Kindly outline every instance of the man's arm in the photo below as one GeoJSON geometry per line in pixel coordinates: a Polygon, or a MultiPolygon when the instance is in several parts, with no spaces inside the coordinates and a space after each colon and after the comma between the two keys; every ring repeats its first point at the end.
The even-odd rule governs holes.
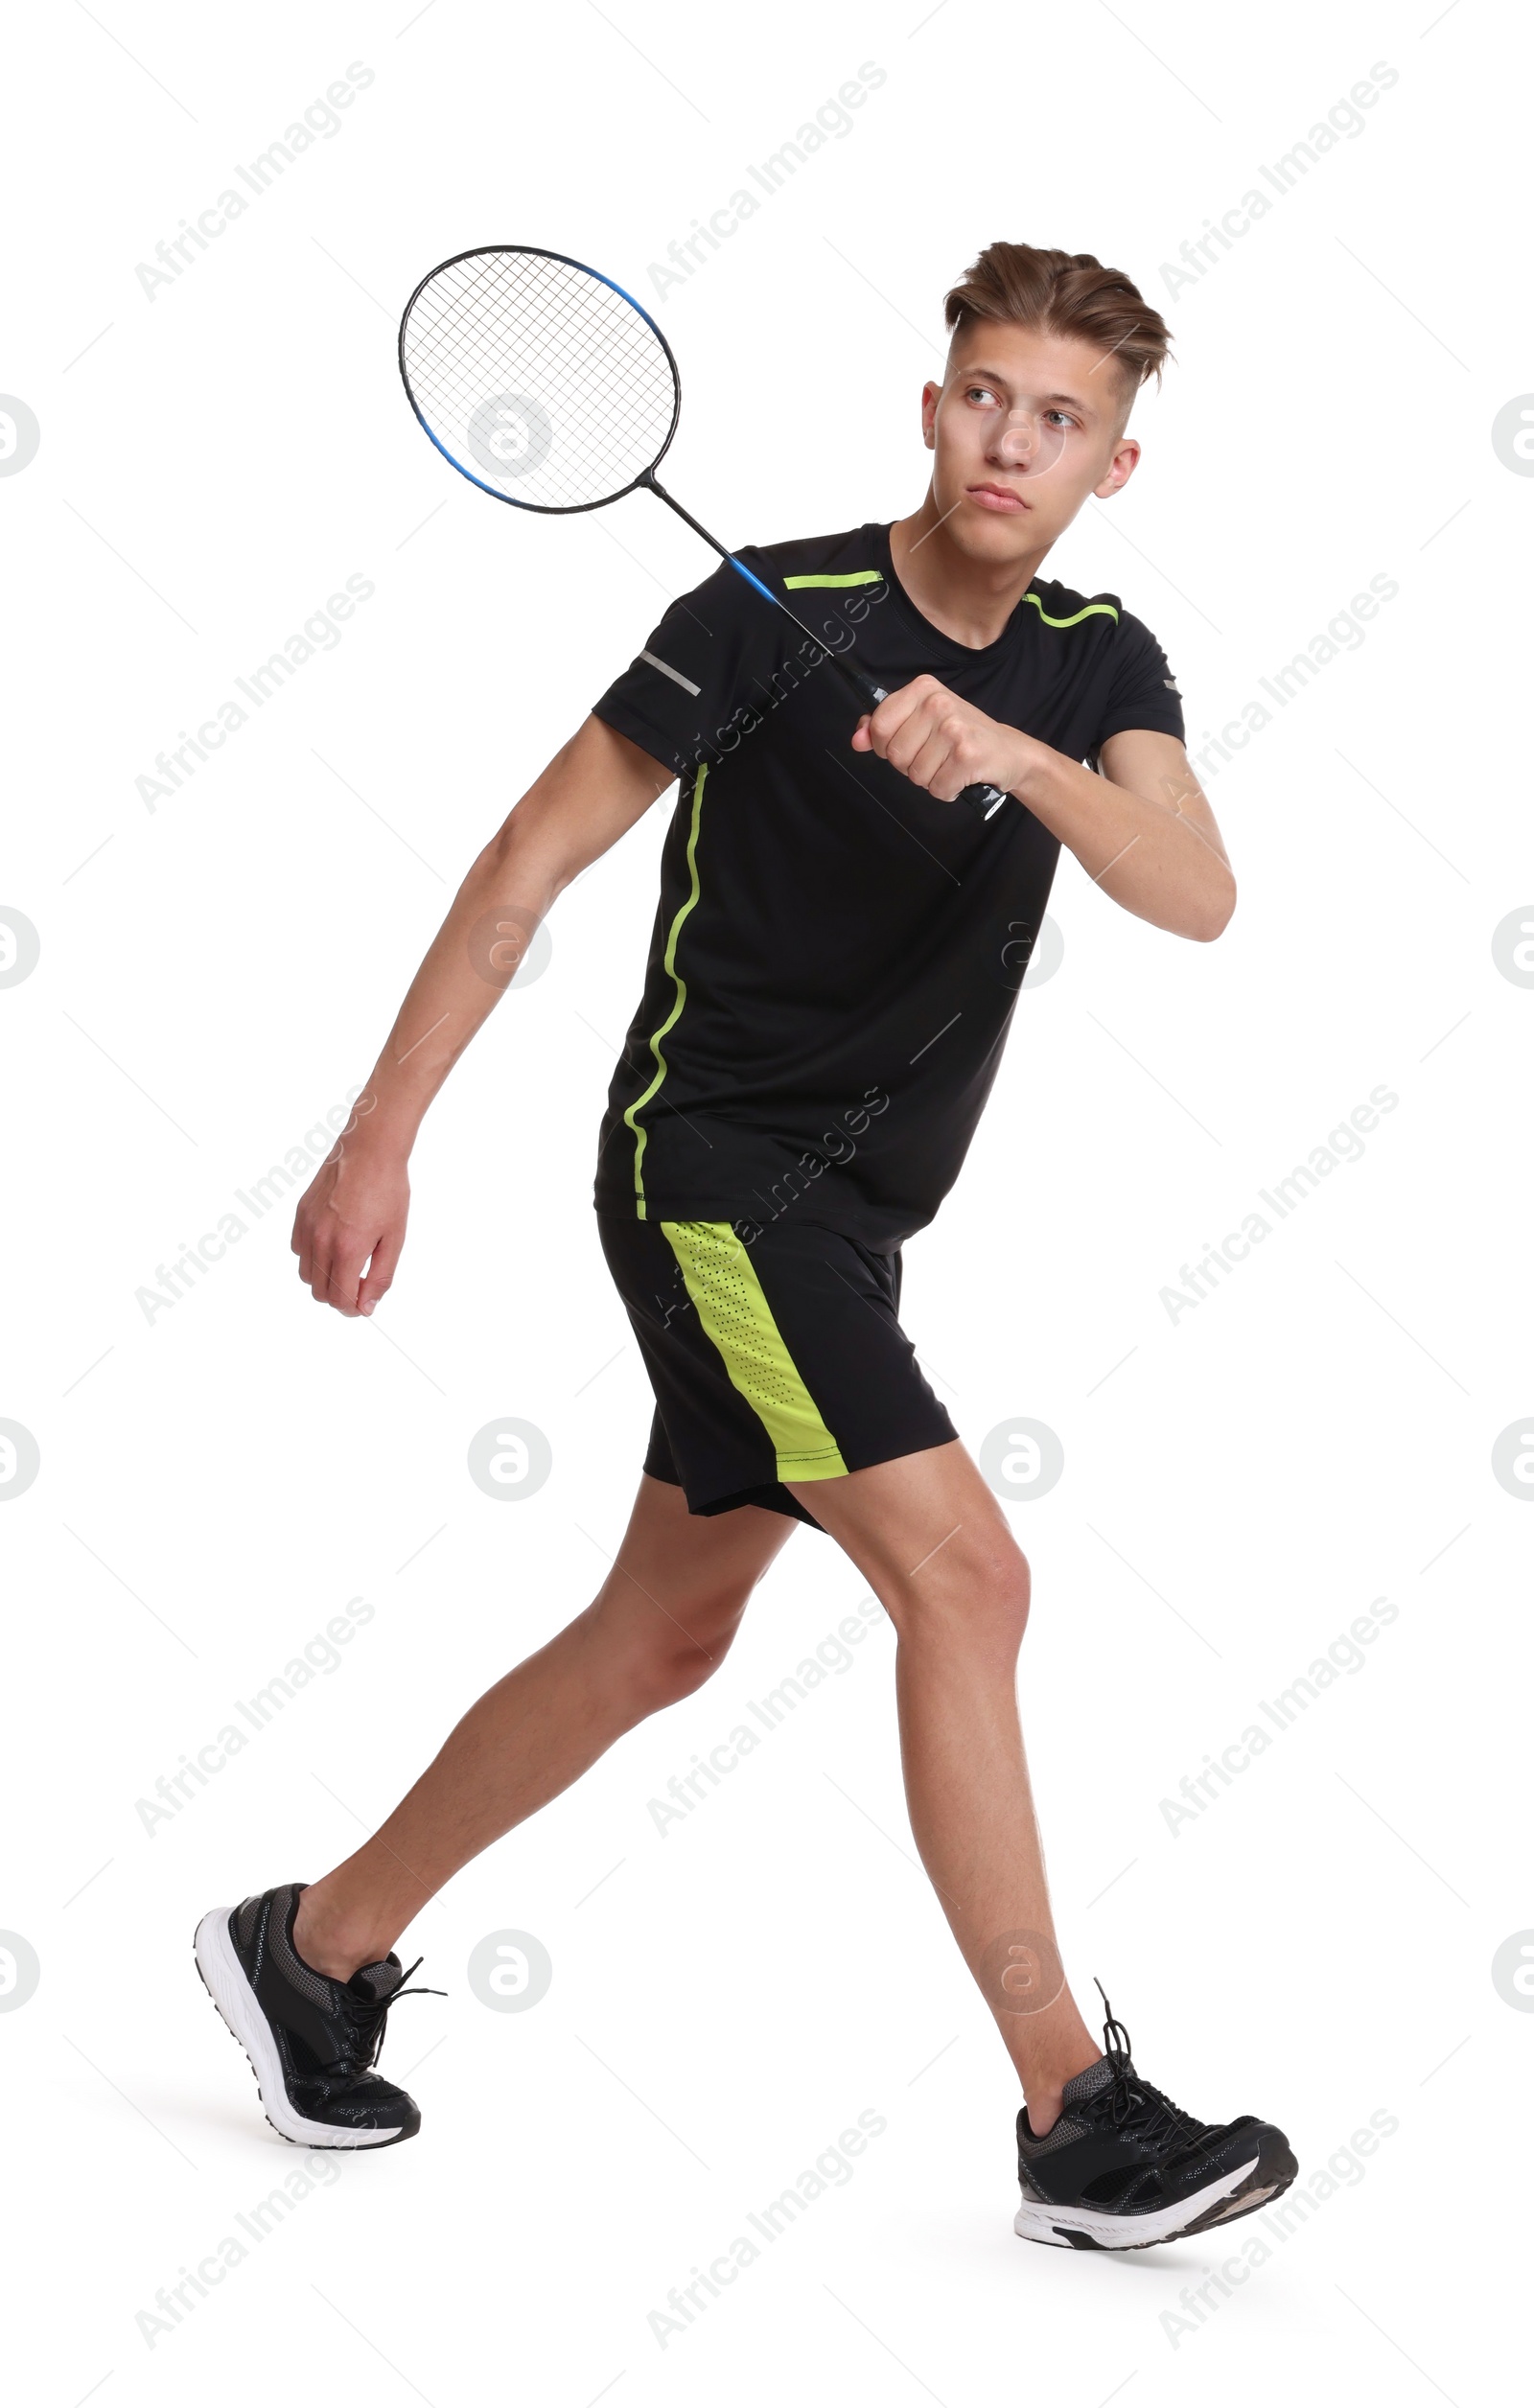
{"type": "Polygon", "coordinates": [[[1221,934],[1235,907],[1235,883],[1217,824],[1180,741],[1163,732],[1134,729],[1110,736],[1101,748],[1101,775],[969,706],[925,675],[888,698],[852,736],[853,749],[872,750],[939,799],[951,800],[970,782],[991,782],[1015,796],[1081,862],[1094,881],[1121,906],[1171,933],[1207,941],[1221,934]]]}
{"type": "Polygon", "coordinates": [[[301,1278],[316,1298],[349,1317],[369,1313],[389,1285],[404,1242],[409,1197],[407,1165],[421,1121],[449,1072],[496,1004],[538,925],[563,889],[623,836],[672,780],[650,753],[591,716],[521,799],[472,867],[416,976],[347,1128],[300,1202],[291,1238],[301,1278]]]}

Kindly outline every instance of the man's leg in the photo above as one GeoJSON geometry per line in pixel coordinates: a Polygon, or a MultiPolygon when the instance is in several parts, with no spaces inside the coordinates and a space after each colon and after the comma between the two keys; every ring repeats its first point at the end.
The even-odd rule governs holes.
{"type": "Polygon", "coordinates": [[[1032,2129],[1044,2134],[1059,2111],[1062,2085],[1101,2057],[1064,1980],[1056,1943],[1018,1717],[1014,1668],[1028,1611],[1028,1568],[996,1500],[957,1441],[834,1478],[788,1485],[854,1562],[888,1611],[897,1632],[896,1685],[904,1774],[913,1834],[966,1962],[982,1987],[1023,2084],[1032,2129]]]}
{"type": "Polygon", "coordinates": [[[302,1892],[292,1934],[302,1960],[339,1980],[384,1956],[411,1918],[458,1868],[575,1780],[617,1737],[653,1712],[691,1693],[716,1669],[732,1642],[753,1588],[796,1524],[785,1516],[749,1505],[717,1517],[690,1517],[681,1489],[644,1475],[616,1562],[591,1607],[486,1693],[453,1730],[440,1752],[376,1835],[343,1864],[302,1892]]]}

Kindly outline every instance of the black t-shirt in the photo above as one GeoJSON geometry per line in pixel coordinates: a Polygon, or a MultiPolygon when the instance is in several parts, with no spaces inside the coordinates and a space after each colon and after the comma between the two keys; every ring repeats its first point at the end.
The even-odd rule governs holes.
{"type": "MultiPolygon", "coordinates": [[[[966,805],[934,799],[874,755],[849,750],[858,706],[834,666],[724,563],[707,582],[675,603],[593,711],[680,777],[643,994],[610,1089],[594,1188],[597,1211],[647,1218],[732,1220],[747,1237],[787,1213],[885,1249],[928,1222],[958,1174],[992,1081],[1054,875],[1059,842],[1012,798],[985,822],[966,805]]],[[[1109,594],[1089,598],[1037,578],[994,643],[973,650],[947,637],[918,612],[894,574],[887,524],[868,523],[850,532],[746,549],[740,557],[824,640],[893,692],[926,670],[982,711],[1092,767],[1108,736],[1130,728],[1184,734],[1177,689],[1155,638],[1109,594]]]]}

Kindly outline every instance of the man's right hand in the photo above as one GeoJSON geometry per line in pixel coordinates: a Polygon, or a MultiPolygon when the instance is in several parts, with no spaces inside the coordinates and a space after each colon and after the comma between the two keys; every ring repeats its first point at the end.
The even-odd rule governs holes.
{"type": "Polygon", "coordinates": [[[366,1316],[388,1288],[404,1246],[409,1202],[407,1157],[393,1148],[370,1146],[354,1120],[353,1133],[344,1135],[303,1196],[296,1214],[291,1245],[299,1260],[299,1277],[317,1300],[348,1317],[366,1316]]]}

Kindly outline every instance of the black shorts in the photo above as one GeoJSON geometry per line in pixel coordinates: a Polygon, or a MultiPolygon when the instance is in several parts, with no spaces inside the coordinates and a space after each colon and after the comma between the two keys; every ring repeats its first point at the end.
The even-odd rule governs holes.
{"type": "Polygon", "coordinates": [[[658,1402],[643,1470],[653,1477],[683,1487],[690,1513],[711,1516],[749,1502],[820,1526],[782,1483],[825,1479],[951,1442],[958,1434],[918,1367],[897,1317],[901,1274],[900,1252],[879,1252],[834,1231],[802,1222],[764,1228],[748,1246],[730,1222],[646,1220],[602,1215],[598,1222],[604,1252],[633,1326],[658,1402]]]}

